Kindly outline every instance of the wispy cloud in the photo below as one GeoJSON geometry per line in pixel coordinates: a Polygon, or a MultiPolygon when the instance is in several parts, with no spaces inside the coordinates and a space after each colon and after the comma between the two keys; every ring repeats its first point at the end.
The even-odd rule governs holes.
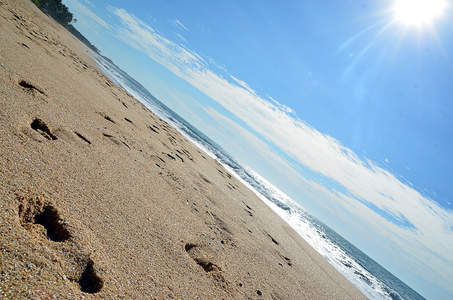
{"type": "Polygon", "coordinates": [[[86,3],[93,7],[95,6],[88,0],[84,0],[86,3]]]}
{"type": "MultiPolygon", "coordinates": [[[[110,25],[101,18],[94,13],[88,8],[78,1],[76,0],[65,0],[65,2],[69,4],[73,10],[74,9],[79,14],[83,16],[84,16],[85,23],[89,26],[94,30],[100,25],[101,26],[107,29],[110,29],[110,25]]],[[[92,6],[93,6],[93,4],[87,0],[83,0],[86,2],[92,6]]]]}
{"type": "Polygon", "coordinates": [[[189,29],[183,24],[178,20],[176,19],[174,20],[169,20],[175,27],[182,30],[189,31],[189,29]]]}
{"type": "Polygon", "coordinates": [[[174,34],[177,38],[183,42],[187,42],[187,41],[182,35],[178,33],[174,33],[174,34]]]}
{"type": "MultiPolygon", "coordinates": [[[[437,274],[436,284],[446,291],[450,289],[450,280],[453,276],[453,212],[444,209],[431,200],[425,197],[412,187],[403,183],[391,173],[368,160],[362,159],[335,139],[316,130],[295,116],[295,112],[271,98],[272,103],[261,97],[246,83],[232,76],[223,77],[208,68],[208,63],[198,54],[167,39],[147,24],[123,9],[109,7],[110,11],[117,17],[122,25],[115,28],[117,37],[132,47],[144,53],[192,85],[228,110],[255,132],[267,143],[276,147],[286,154],[293,165],[303,166],[318,176],[318,180],[306,180],[312,188],[320,193],[327,203],[331,203],[340,209],[333,213],[351,228],[356,228],[355,236],[360,235],[362,240],[368,240],[369,245],[374,245],[385,248],[386,252],[397,255],[400,259],[395,261],[396,269],[407,269],[407,264],[411,264],[413,274],[405,273],[406,276],[419,285],[434,285],[432,274],[437,274]],[[378,238],[368,238],[371,233],[378,238]]],[[[326,204],[319,202],[329,210],[326,204]]],[[[214,111],[206,111],[212,115],[214,111]]]]}

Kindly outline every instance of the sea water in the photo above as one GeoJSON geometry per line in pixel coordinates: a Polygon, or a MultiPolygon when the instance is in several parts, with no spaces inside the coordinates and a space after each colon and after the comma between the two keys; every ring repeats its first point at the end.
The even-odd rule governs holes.
{"type": "Polygon", "coordinates": [[[99,67],[109,78],[156,114],[181,132],[185,137],[189,139],[209,155],[214,158],[248,187],[280,216],[317,251],[322,255],[341,273],[364,294],[370,299],[424,299],[424,298],[368,256],[312,215],[282,192],[251,169],[241,164],[217,144],[166,106],[134,79],[108,59],[93,53],[99,67]]]}

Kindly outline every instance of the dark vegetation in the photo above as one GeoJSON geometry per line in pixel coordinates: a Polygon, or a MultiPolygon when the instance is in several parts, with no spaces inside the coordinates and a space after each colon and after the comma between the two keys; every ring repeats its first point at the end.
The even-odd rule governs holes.
{"type": "Polygon", "coordinates": [[[69,9],[66,5],[62,3],[62,0],[31,0],[34,4],[44,12],[50,16],[63,26],[82,42],[95,52],[100,53],[100,50],[96,47],[71,24],[76,22],[76,19],[73,18],[73,14],[69,10],[69,9]]]}

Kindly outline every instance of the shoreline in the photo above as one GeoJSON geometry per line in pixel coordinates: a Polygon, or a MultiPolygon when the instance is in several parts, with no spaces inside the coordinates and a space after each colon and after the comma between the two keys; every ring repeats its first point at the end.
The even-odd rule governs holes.
{"type": "Polygon", "coordinates": [[[107,78],[87,56],[86,47],[27,0],[0,0],[0,154],[0,255],[2,278],[0,285],[0,298],[11,299],[81,298],[220,299],[367,299],[358,290],[250,190],[208,155],[201,151],[180,133],[107,78]]]}

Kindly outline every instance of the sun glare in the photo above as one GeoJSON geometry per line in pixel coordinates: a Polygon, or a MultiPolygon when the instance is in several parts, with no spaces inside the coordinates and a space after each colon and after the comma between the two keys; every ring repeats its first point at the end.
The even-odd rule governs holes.
{"type": "Polygon", "coordinates": [[[418,26],[427,25],[431,24],[434,19],[442,14],[445,9],[447,5],[445,0],[395,0],[394,11],[397,20],[407,25],[413,25],[418,26]]]}

